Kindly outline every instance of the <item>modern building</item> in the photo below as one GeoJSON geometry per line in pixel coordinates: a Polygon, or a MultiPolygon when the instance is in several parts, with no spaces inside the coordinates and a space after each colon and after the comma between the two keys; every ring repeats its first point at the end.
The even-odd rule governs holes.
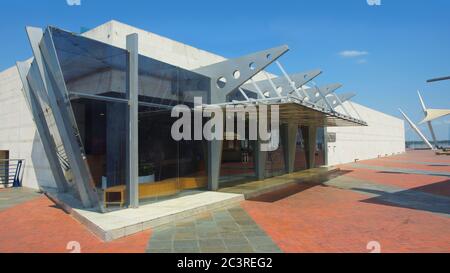
{"type": "MultiPolygon", "coordinates": [[[[303,73],[288,74],[280,62],[289,47],[282,46],[257,52],[246,56],[228,59],[115,21],[111,21],[82,34],[76,34],[53,27],[43,29],[28,27],[27,31],[34,57],[0,73],[0,154],[9,159],[21,159],[24,165],[22,182],[24,186],[44,190],[53,189],[71,193],[87,207],[103,208],[104,201],[126,202],[130,207],[137,207],[140,200],[173,194],[186,190],[200,188],[215,190],[229,182],[257,180],[325,165],[333,165],[405,152],[404,121],[349,101],[354,94],[334,94],[341,84],[334,84],[318,87],[311,81],[322,73],[319,69],[303,73]],[[189,140],[175,141],[171,136],[171,128],[176,119],[170,115],[176,105],[182,104],[194,109],[194,97],[202,97],[203,103],[200,108],[214,106],[224,110],[228,106],[251,105],[258,109],[265,105],[279,107],[280,140],[273,152],[261,149],[263,141],[246,139],[206,140],[199,141],[189,140]],[[269,65],[276,65],[280,71],[279,76],[264,71],[269,65]]],[[[246,128],[251,127],[247,115],[246,128]]]]}

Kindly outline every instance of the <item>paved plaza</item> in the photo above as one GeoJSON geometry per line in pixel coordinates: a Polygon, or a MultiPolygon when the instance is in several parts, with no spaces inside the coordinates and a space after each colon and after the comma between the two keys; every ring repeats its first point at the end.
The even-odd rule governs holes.
{"type": "Polygon", "coordinates": [[[0,252],[70,252],[69,242],[78,242],[82,252],[142,252],[155,253],[178,252],[211,252],[215,253],[230,252],[282,252],[286,253],[301,252],[311,253],[332,252],[350,252],[367,253],[371,251],[368,246],[376,244],[381,252],[450,252],[450,157],[436,155],[430,151],[411,151],[405,154],[339,166],[340,171],[332,173],[329,177],[296,183],[273,192],[263,194],[235,205],[204,212],[197,215],[110,242],[104,242],[90,232],[82,225],[41,194],[25,189],[0,189],[0,252]]]}

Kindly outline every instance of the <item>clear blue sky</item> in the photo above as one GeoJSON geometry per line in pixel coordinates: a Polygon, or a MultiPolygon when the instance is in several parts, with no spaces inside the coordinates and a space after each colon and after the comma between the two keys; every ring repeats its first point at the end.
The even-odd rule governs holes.
{"type": "MultiPolygon", "coordinates": [[[[54,25],[77,33],[83,27],[91,28],[113,19],[204,49],[229,57],[234,57],[282,44],[289,44],[291,51],[281,59],[290,73],[319,68],[325,73],[317,79],[318,84],[337,82],[344,84],[343,92],[353,91],[358,94],[355,101],[395,116],[400,116],[397,108],[401,107],[416,123],[423,118],[415,90],[421,89],[428,106],[435,108],[450,108],[450,81],[432,84],[424,83],[428,78],[450,75],[450,0],[381,0],[382,6],[369,6],[365,0],[308,0],[246,1],[242,0],[202,1],[87,0],[81,0],[81,6],[68,6],[66,0],[2,1],[0,12],[0,29],[3,37],[0,47],[0,71],[10,67],[18,60],[24,60],[32,55],[24,31],[26,25],[39,26],[54,25]],[[346,55],[360,55],[353,57],[339,55],[344,51],[357,51],[346,55]]],[[[438,139],[450,139],[450,117],[435,123],[438,139]]],[[[408,128],[407,139],[418,139],[408,128]]],[[[428,136],[428,130],[423,130],[428,136]]]]}

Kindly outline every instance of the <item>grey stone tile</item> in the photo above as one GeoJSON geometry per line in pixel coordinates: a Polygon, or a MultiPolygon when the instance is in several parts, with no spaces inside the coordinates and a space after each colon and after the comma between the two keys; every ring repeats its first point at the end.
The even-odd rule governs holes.
{"type": "Polygon", "coordinates": [[[254,226],[256,225],[254,221],[250,220],[236,220],[236,224],[240,226],[254,226]]]}
{"type": "MultiPolygon", "coordinates": [[[[239,227],[240,231],[244,233],[245,232],[257,232],[261,230],[259,227],[260,226],[254,225],[240,225],[239,227]]],[[[262,235],[266,234],[263,231],[262,235]]]]}
{"type": "Polygon", "coordinates": [[[212,218],[207,218],[199,219],[195,220],[195,224],[198,226],[199,225],[203,225],[214,224],[214,218],[210,217],[212,218]]]}
{"type": "Polygon", "coordinates": [[[159,241],[151,240],[149,244],[149,249],[171,249],[173,246],[173,242],[172,240],[166,241],[159,241]]]}
{"type": "Polygon", "coordinates": [[[249,245],[236,245],[232,246],[227,246],[229,252],[232,253],[253,253],[255,252],[253,248],[249,245]]]}
{"type": "Polygon", "coordinates": [[[219,231],[215,230],[210,230],[208,231],[200,232],[199,231],[197,235],[199,239],[221,239],[221,235],[220,235],[219,231]]]}
{"type": "Polygon", "coordinates": [[[196,232],[196,228],[193,224],[193,226],[185,227],[176,227],[175,229],[175,233],[194,233],[196,232]]]}
{"type": "Polygon", "coordinates": [[[210,249],[213,248],[225,248],[225,244],[224,244],[223,240],[219,239],[201,239],[197,242],[199,242],[199,245],[202,250],[206,248],[210,249]]]}
{"type": "Polygon", "coordinates": [[[252,237],[247,237],[249,241],[252,246],[266,246],[275,245],[271,238],[270,238],[266,236],[254,236],[252,237]]]}
{"type": "Polygon", "coordinates": [[[210,223],[205,223],[197,224],[196,227],[197,231],[204,230],[208,230],[209,228],[209,230],[213,229],[217,230],[217,224],[214,222],[208,222],[210,223]]]}
{"type": "Polygon", "coordinates": [[[243,230],[242,232],[246,237],[250,239],[250,237],[266,236],[266,233],[260,229],[259,228],[257,229],[247,230],[243,230]]]}
{"type": "Polygon", "coordinates": [[[240,230],[239,225],[238,227],[235,223],[234,225],[220,225],[218,226],[218,230],[221,232],[239,232],[240,230]]]}
{"type": "Polygon", "coordinates": [[[154,241],[159,241],[172,240],[174,238],[174,234],[176,234],[172,231],[164,231],[162,232],[157,232],[152,235],[151,240],[154,241]]]}
{"type": "Polygon", "coordinates": [[[148,248],[147,253],[155,253],[153,254],[160,253],[173,253],[172,249],[155,249],[151,248],[153,249],[149,249],[148,248]]]}
{"type": "Polygon", "coordinates": [[[202,248],[200,249],[201,253],[229,253],[229,250],[225,247],[221,248],[223,247],[219,247],[217,248],[202,248]]]}
{"type": "Polygon", "coordinates": [[[193,240],[197,239],[197,236],[196,232],[178,232],[174,234],[173,240],[193,240]]]}
{"type": "Polygon", "coordinates": [[[173,252],[176,253],[199,253],[201,252],[199,248],[183,248],[177,249],[175,248],[173,252]]]}
{"type": "Polygon", "coordinates": [[[250,246],[249,243],[249,242],[243,235],[242,237],[238,237],[232,238],[223,239],[224,242],[227,247],[234,246],[250,246]]]}
{"type": "Polygon", "coordinates": [[[240,232],[221,232],[220,234],[223,239],[236,239],[238,238],[244,240],[246,239],[244,235],[240,232]]]}
{"type": "Polygon", "coordinates": [[[199,244],[197,240],[174,240],[173,244],[173,248],[174,250],[185,249],[189,249],[198,248],[199,246],[199,244]]]}
{"type": "Polygon", "coordinates": [[[175,224],[176,227],[179,228],[194,228],[195,226],[195,222],[191,221],[187,222],[180,222],[175,224]]]}
{"type": "Polygon", "coordinates": [[[283,253],[279,248],[279,247],[273,244],[274,245],[267,245],[257,246],[253,246],[254,251],[257,253],[283,253]]]}

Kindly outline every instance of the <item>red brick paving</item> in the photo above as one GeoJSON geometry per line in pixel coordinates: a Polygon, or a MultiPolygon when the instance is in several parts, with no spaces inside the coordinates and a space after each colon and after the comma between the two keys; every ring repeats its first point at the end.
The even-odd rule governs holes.
{"type": "Polygon", "coordinates": [[[450,197],[450,187],[449,178],[444,177],[440,176],[418,175],[414,174],[403,174],[397,173],[393,174],[385,173],[380,173],[379,171],[366,169],[352,169],[347,167],[342,170],[349,171],[346,176],[367,181],[385,185],[393,186],[405,189],[412,189],[434,194],[439,195],[446,196],[450,197]]]}
{"type": "Polygon", "coordinates": [[[430,151],[422,151],[416,150],[418,151],[411,150],[413,151],[408,151],[407,153],[393,156],[380,158],[380,160],[397,160],[418,161],[427,162],[446,163],[450,163],[450,156],[436,156],[434,152],[430,151]]]}
{"type": "MultiPolygon", "coordinates": [[[[243,201],[242,206],[249,214],[285,252],[370,252],[366,248],[369,241],[378,241],[381,245],[381,252],[450,252],[450,218],[424,211],[366,202],[370,197],[361,193],[318,185],[300,185],[275,193],[263,196],[256,201],[243,201]]],[[[0,212],[0,252],[70,252],[65,248],[69,241],[79,241],[83,252],[144,252],[151,235],[150,231],[141,233],[109,243],[102,242],[73,218],[57,208],[44,196],[0,212]]],[[[392,174],[363,169],[352,169],[347,165],[345,169],[352,170],[346,176],[376,183],[423,191],[435,194],[450,196],[449,182],[446,177],[404,174],[392,174]]],[[[412,152],[408,154],[374,160],[360,162],[364,164],[383,164],[388,167],[401,166],[405,168],[415,168],[419,164],[400,162],[405,161],[449,163],[448,157],[437,157],[430,152],[412,152]]],[[[419,165],[420,169],[429,166],[419,165]]]]}
{"type": "Polygon", "coordinates": [[[383,252],[450,252],[450,219],[425,212],[390,206],[361,202],[369,198],[365,195],[329,187],[317,186],[273,203],[245,201],[242,205],[249,214],[272,238],[284,252],[367,252],[366,247],[368,242],[377,241],[381,244],[383,252]]]}
{"type": "Polygon", "coordinates": [[[409,163],[402,162],[398,162],[391,160],[390,161],[386,160],[368,160],[366,161],[361,161],[357,163],[359,163],[374,166],[386,167],[391,168],[398,168],[411,169],[425,171],[450,172],[450,166],[440,166],[428,165],[409,163]]]}
{"type": "MultiPolygon", "coordinates": [[[[241,204],[254,219],[273,239],[284,252],[370,252],[366,248],[368,242],[375,241],[381,243],[381,252],[450,252],[450,218],[432,213],[411,209],[364,202],[371,197],[358,193],[319,185],[312,187],[297,188],[297,193],[290,194],[280,192],[266,195],[259,198],[262,202],[254,202],[246,201],[241,204]]],[[[448,196],[450,192],[450,184],[447,178],[423,175],[395,174],[380,173],[372,170],[357,169],[344,175],[377,183],[390,185],[448,196]]],[[[429,152],[414,152],[409,154],[388,159],[395,162],[395,160],[405,160],[427,162],[431,161],[444,162],[429,152]]],[[[372,165],[373,160],[361,163],[372,165]]],[[[412,168],[411,165],[405,163],[404,167],[412,168]]]]}
{"type": "Polygon", "coordinates": [[[145,251],[151,232],[144,232],[112,242],[103,242],[90,232],[81,224],[65,213],[60,209],[56,208],[50,200],[43,196],[33,200],[0,212],[0,253],[66,253],[71,252],[66,249],[68,242],[75,241],[79,242],[81,246],[81,252],[88,253],[141,253],[145,251]]]}

